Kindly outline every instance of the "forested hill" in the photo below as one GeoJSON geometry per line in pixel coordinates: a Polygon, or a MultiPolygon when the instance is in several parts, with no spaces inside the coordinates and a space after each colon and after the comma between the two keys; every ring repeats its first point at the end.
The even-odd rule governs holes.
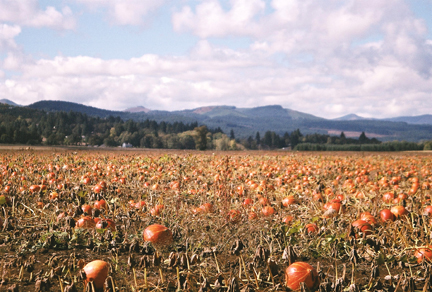
{"type": "Polygon", "coordinates": [[[34,109],[42,110],[48,112],[53,112],[62,111],[67,112],[71,111],[85,114],[89,116],[99,117],[103,118],[111,116],[119,117],[123,118],[125,117],[125,113],[121,111],[114,111],[106,110],[71,102],[61,101],[39,101],[30,105],[27,107],[34,109]]]}
{"type": "Polygon", "coordinates": [[[211,106],[179,111],[163,111],[151,110],[143,112],[110,111],[68,102],[58,101],[41,101],[28,106],[32,108],[42,109],[48,112],[59,111],[73,111],[87,114],[89,116],[104,118],[111,116],[119,117],[123,120],[131,119],[138,122],[153,120],[157,122],[190,124],[197,122],[210,128],[220,128],[226,133],[234,131],[236,138],[244,139],[255,136],[257,132],[264,133],[268,131],[272,131],[279,135],[292,132],[299,128],[305,134],[339,135],[343,131],[347,137],[356,138],[364,131],[368,137],[376,138],[382,141],[404,140],[414,142],[418,142],[432,139],[432,125],[426,123],[430,120],[428,115],[410,118],[413,123],[404,122],[402,117],[393,121],[374,119],[353,118],[353,116],[344,117],[340,120],[334,120],[326,119],[274,105],[251,108],[239,108],[232,106],[211,106]]]}
{"type": "MultiPolygon", "coordinates": [[[[125,143],[135,147],[157,148],[196,149],[196,130],[199,126],[197,122],[186,124],[181,122],[167,123],[163,122],[159,123],[151,120],[147,120],[138,122],[131,120],[124,121],[119,117],[110,116],[106,118],[92,117],[84,113],[69,111],[46,112],[41,110],[25,107],[14,107],[4,104],[0,104],[0,143],[11,144],[32,144],[61,145],[94,145],[117,146],[125,143]]],[[[205,129],[209,134],[220,132],[220,128],[210,132],[205,129]]]]}
{"type": "MultiPolygon", "coordinates": [[[[259,130],[256,135],[245,138],[237,138],[233,129],[229,130],[229,137],[219,128],[210,128],[195,121],[190,123],[147,120],[136,121],[132,119],[124,120],[119,117],[110,116],[104,118],[90,116],[84,113],[69,111],[46,111],[24,107],[16,107],[5,104],[0,104],[0,143],[7,144],[23,144],[108,146],[113,147],[118,146],[152,148],[185,149],[196,149],[203,150],[207,149],[222,150],[253,149],[275,149],[288,148],[302,150],[335,150],[339,151],[348,150],[375,151],[413,150],[432,149],[432,142],[422,143],[395,142],[389,143],[383,143],[375,138],[368,138],[364,131],[356,138],[348,138],[342,132],[339,136],[317,133],[303,135],[299,129],[280,135],[274,131],[266,130],[261,137],[259,130]]],[[[321,120],[317,119],[308,123],[316,122],[318,127],[321,120]]]]}

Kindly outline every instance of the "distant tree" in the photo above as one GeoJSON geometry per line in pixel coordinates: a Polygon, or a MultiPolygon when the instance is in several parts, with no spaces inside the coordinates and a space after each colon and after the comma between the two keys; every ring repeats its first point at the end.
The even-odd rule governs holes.
{"type": "Polygon", "coordinates": [[[88,143],[91,145],[101,145],[103,144],[103,140],[101,136],[97,135],[93,135],[88,138],[88,143]]]}
{"type": "Polygon", "coordinates": [[[129,139],[130,144],[131,144],[135,147],[139,147],[140,145],[140,140],[142,136],[137,132],[133,132],[135,133],[131,134],[129,139]]]}
{"type": "Polygon", "coordinates": [[[114,139],[114,138],[110,136],[110,137],[105,138],[104,141],[103,141],[106,146],[110,147],[114,147],[118,146],[118,144],[114,139]]]}
{"type": "Polygon", "coordinates": [[[263,138],[262,142],[263,144],[269,146],[267,147],[271,147],[273,146],[272,143],[272,132],[270,131],[266,131],[263,138]]]}
{"type": "Polygon", "coordinates": [[[359,138],[359,140],[358,138],[360,144],[366,143],[368,140],[368,138],[366,136],[364,131],[360,134],[359,138]]]}
{"type": "Polygon", "coordinates": [[[261,142],[260,134],[258,131],[256,134],[256,138],[255,139],[258,146],[261,142]]]}
{"type": "Polygon", "coordinates": [[[68,136],[67,137],[65,140],[65,144],[70,145],[77,145],[80,141],[81,143],[82,137],[77,134],[73,133],[68,136]]]}
{"type": "Polygon", "coordinates": [[[234,140],[230,140],[229,145],[230,143],[229,148],[231,150],[238,150],[236,141],[234,140]]]}
{"type": "Polygon", "coordinates": [[[172,149],[176,149],[180,148],[180,143],[179,139],[177,135],[170,135],[167,140],[167,148],[172,149]]]}
{"type": "Polygon", "coordinates": [[[155,135],[153,139],[152,149],[153,148],[158,149],[163,148],[163,144],[161,139],[160,137],[155,135]]]}
{"type": "Polygon", "coordinates": [[[217,133],[224,133],[222,129],[219,127],[218,127],[213,130],[210,131],[214,134],[217,133]]]}
{"type": "Polygon", "coordinates": [[[194,129],[197,133],[195,140],[196,149],[201,150],[206,150],[207,148],[207,134],[208,130],[206,126],[201,126],[194,129]]]}
{"type": "Polygon", "coordinates": [[[216,146],[216,150],[219,150],[224,151],[228,150],[230,146],[230,142],[227,136],[225,135],[223,135],[222,138],[217,140],[216,146]]]}
{"type": "Polygon", "coordinates": [[[230,134],[230,140],[235,140],[235,136],[234,131],[235,130],[231,129],[230,134]]]}
{"type": "Polygon", "coordinates": [[[11,143],[11,137],[6,134],[2,134],[0,137],[0,143],[11,143]]]}
{"type": "Polygon", "coordinates": [[[194,138],[190,135],[185,135],[185,136],[181,138],[181,142],[183,150],[184,149],[195,149],[196,147],[194,138]]]}
{"type": "Polygon", "coordinates": [[[342,131],[340,135],[341,140],[342,139],[346,139],[346,137],[343,131],[342,131]]]}
{"type": "Polygon", "coordinates": [[[300,138],[303,136],[298,128],[297,130],[293,131],[290,135],[290,140],[292,149],[294,149],[299,142],[300,142],[300,138]]]}
{"type": "Polygon", "coordinates": [[[254,140],[253,140],[252,136],[249,136],[247,140],[248,144],[247,143],[248,147],[246,147],[252,149],[252,144],[254,140]]]}
{"type": "Polygon", "coordinates": [[[283,136],[283,146],[281,147],[287,147],[290,143],[290,137],[288,132],[285,132],[283,136]]]}

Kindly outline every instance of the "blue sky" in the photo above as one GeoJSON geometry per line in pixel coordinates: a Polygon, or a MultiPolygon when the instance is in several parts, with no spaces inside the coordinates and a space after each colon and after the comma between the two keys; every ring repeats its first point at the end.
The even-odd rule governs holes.
{"type": "Polygon", "coordinates": [[[140,105],[157,110],[180,110],[212,105],[233,105],[239,107],[253,107],[273,104],[327,118],[334,118],[350,113],[379,118],[432,113],[432,0],[192,0],[19,0],[0,0],[0,97],[25,105],[41,100],[65,100],[112,110],[120,110],[140,105]]]}

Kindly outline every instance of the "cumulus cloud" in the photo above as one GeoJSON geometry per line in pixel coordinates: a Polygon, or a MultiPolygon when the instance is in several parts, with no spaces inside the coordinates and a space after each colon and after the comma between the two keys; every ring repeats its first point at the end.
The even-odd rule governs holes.
{"type": "Polygon", "coordinates": [[[20,34],[21,30],[20,26],[14,25],[0,24],[0,52],[2,51],[6,51],[17,48],[17,44],[14,40],[15,37],[20,34]]]}
{"type": "MultiPolygon", "coordinates": [[[[202,1],[194,7],[186,5],[173,14],[172,20],[174,29],[180,32],[190,32],[202,38],[219,37],[246,36],[251,38],[250,53],[269,57],[283,53],[284,64],[274,63],[274,70],[262,71],[266,73],[278,72],[281,76],[275,76],[272,82],[276,92],[278,88],[281,94],[266,95],[262,80],[256,80],[255,84],[265,100],[297,106],[292,97],[296,96],[301,102],[303,110],[322,108],[330,117],[349,112],[376,112],[377,116],[386,116],[406,113],[419,114],[418,106],[431,87],[432,49],[431,42],[427,40],[428,29],[423,19],[417,19],[403,0],[349,1],[334,0],[328,1],[300,0],[245,1],[231,0],[229,6],[224,8],[218,0],[202,1]],[[292,75],[305,74],[309,80],[305,82],[296,81],[292,86],[273,82],[285,74],[292,75]],[[242,18],[235,17],[239,6],[246,16],[242,18]],[[371,103],[382,108],[378,111],[370,107],[371,103]]],[[[423,101],[423,105],[432,108],[432,103],[423,101]]],[[[423,108],[423,113],[430,111],[423,108]]]]}
{"type": "MultiPolygon", "coordinates": [[[[328,118],[341,116],[351,112],[376,118],[431,113],[430,93],[432,89],[432,41],[427,39],[428,29],[424,21],[415,17],[403,0],[377,0],[373,1],[351,0],[316,1],[312,0],[230,0],[227,6],[216,0],[205,0],[178,8],[172,15],[172,26],[178,32],[195,34],[201,38],[187,55],[165,56],[146,54],[138,58],[106,60],[83,55],[74,57],[58,56],[51,59],[30,60],[19,54],[8,54],[1,67],[4,70],[18,70],[22,74],[0,80],[0,94],[20,104],[28,104],[40,99],[67,100],[108,109],[121,110],[136,105],[142,105],[152,109],[173,110],[220,104],[250,107],[274,104],[328,118]],[[215,45],[211,38],[228,38],[244,36],[251,40],[248,48],[237,49],[215,45]]],[[[151,11],[162,5],[161,1],[74,0],[92,7],[105,7],[115,22],[121,24],[141,24],[151,11]],[[128,3],[128,9],[117,8],[128,3]]],[[[0,29],[0,47],[12,48],[16,45],[13,39],[21,31],[18,25],[2,25],[0,29]]]]}
{"type": "Polygon", "coordinates": [[[145,23],[144,18],[149,16],[151,12],[164,4],[165,0],[74,0],[85,5],[91,8],[97,8],[102,7],[107,9],[110,17],[113,22],[120,25],[141,25],[145,23]]]}
{"type": "Polygon", "coordinates": [[[365,113],[375,117],[388,117],[410,113],[419,114],[421,110],[428,111],[432,109],[431,104],[424,102],[432,89],[432,83],[413,68],[408,67],[395,57],[384,58],[365,70],[361,67],[351,66],[339,68],[337,74],[332,74],[319,64],[293,67],[287,66],[279,66],[276,61],[271,61],[265,56],[252,51],[240,53],[234,50],[224,49],[213,46],[206,41],[201,41],[189,56],[165,57],[154,55],[144,55],[140,58],[108,60],[84,56],[72,57],[60,57],[29,62],[22,68],[22,75],[4,81],[0,86],[0,91],[10,99],[23,104],[28,104],[40,99],[65,100],[115,110],[121,110],[134,105],[141,105],[154,109],[176,110],[201,106],[226,104],[241,107],[249,107],[272,104],[280,104],[285,107],[326,117],[337,117],[350,112],[365,113]]]}
{"type": "Polygon", "coordinates": [[[174,30],[181,31],[190,30],[199,36],[203,38],[214,36],[219,37],[229,35],[247,35],[254,34],[259,28],[259,24],[254,20],[257,15],[264,11],[266,3],[261,0],[231,0],[231,10],[225,11],[219,1],[215,0],[209,0],[197,5],[195,14],[189,6],[185,6],[181,11],[174,13],[172,18],[174,30]]]}
{"type": "Polygon", "coordinates": [[[253,47],[267,49],[270,53],[282,51],[288,53],[311,51],[316,52],[330,52],[334,49],[349,45],[354,41],[365,37],[374,32],[383,33],[384,25],[389,24],[405,25],[397,22],[401,20],[407,20],[411,26],[412,19],[407,6],[402,0],[382,0],[370,1],[352,0],[348,1],[338,0],[325,1],[303,0],[274,0],[266,2],[261,0],[231,0],[228,9],[224,9],[219,0],[209,0],[197,4],[195,8],[187,6],[172,14],[173,29],[180,32],[190,32],[202,38],[214,37],[247,36],[252,38],[256,42],[253,47]],[[265,13],[266,9],[273,12],[265,13]]]}
{"type": "Polygon", "coordinates": [[[49,5],[44,11],[40,8],[37,0],[0,0],[0,22],[11,23],[22,26],[41,27],[47,27],[62,30],[75,28],[76,23],[74,17],[70,8],[66,6],[60,11],[49,5]]]}

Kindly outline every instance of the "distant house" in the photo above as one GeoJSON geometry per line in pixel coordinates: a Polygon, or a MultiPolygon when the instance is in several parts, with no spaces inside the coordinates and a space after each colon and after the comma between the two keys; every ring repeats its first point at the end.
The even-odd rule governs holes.
{"type": "Polygon", "coordinates": [[[122,146],[122,148],[132,148],[133,147],[132,144],[128,143],[123,143],[122,146]]]}

